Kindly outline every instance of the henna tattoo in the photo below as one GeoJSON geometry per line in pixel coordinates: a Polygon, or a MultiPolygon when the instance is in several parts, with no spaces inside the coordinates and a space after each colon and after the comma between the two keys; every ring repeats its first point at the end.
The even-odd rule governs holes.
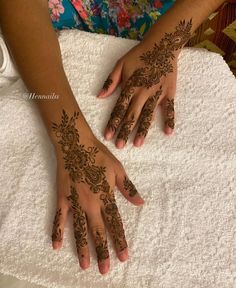
{"type": "Polygon", "coordinates": [[[70,196],[67,196],[67,198],[70,202],[73,216],[74,234],[76,241],[76,245],[78,253],[79,255],[79,250],[84,247],[87,246],[87,233],[86,218],[85,213],[79,203],[79,196],[75,188],[76,187],[71,186],[70,189],[70,196]]]}
{"type": "Polygon", "coordinates": [[[106,127],[110,128],[114,133],[124,116],[129,105],[131,99],[134,93],[136,87],[144,87],[148,89],[153,86],[159,83],[162,76],[165,76],[169,73],[173,72],[173,68],[172,61],[175,57],[174,52],[182,48],[182,47],[189,39],[191,37],[192,19],[187,22],[184,20],[179,23],[176,27],[174,32],[170,33],[165,33],[163,38],[160,40],[159,44],[155,43],[152,49],[144,53],[140,56],[140,60],[144,63],[144,66],[136,69],[126,82],[123,90],[117,102],[106,127]]]}
{"type": "Polygon", "coordinates": [[[91,147],[85,148],[85,146],[80,143],[80,137],[78,131],[75,126],[76,124],[75,122],[79,115],[79,112],[74,112],[73,116],[69,118],[65,111],[63,110],[60,124],[53,123],[52,128],[56,135],[59,139],[58,143],[61,145],[61,149],[64,154],[65,168],[69,173],[70,177],[73,182],[80,182],[87,183],[93,193],[97,193],[100,191],[108,192],[110,188],[105,175],[106,169],[105,167],[97,166],[95,165],[95,161],[96,155],[99,151],[97,147],[91,147]]]}
{"type": "Polygon", "coordinates": [[[116,247],[118,251],[123,251],[126,247],[127,249],[127,244],[124,231],[121,217],[116,204],[113,191],[109,192],[111,193],[102,193],[99,198],[103,201],[105,218],[107,223],[113,240],[116,247]]]}
{"type": "Polygon", "coordinates": [[[165,122],[166,125],[172,129],[174,129],[175,124],[174,121],[174,99],[169,99],[168,97],[166,107],[166,114],[167,118],[165,122]]]}
{"type": "Polygon", "coordinates": [[[152,121],[154,111],[161,94],[162,94],[162,91],[160,86],[160,90],[157,91],[153,96],[149,97],[143,109],[140,119],[140,124],[137,132],[137,136],[146,137],[147,133],[152,121]]]}
{"type": "MultiPolygon", "coordinates": [[[[104,205],[104,212],[106,221],[108,225],[117,250],[122,251],[127,247],[122,221],[115,200],[113,191],[110,191],[110,186],[105,176],[106,167],[98,166],[96,164],[96,156],[99,151],[96,147],[86,147],[80,143],[80,136],[76,126],[76,121],[80,115],[76,111],[70,118],[63,109],[60,124],[52,123],[52,128],[57,138],[64,156],[65,168],[68,172],[71,179],[74,183],[79,182],[87,183],[93,193],[100,193],[100,199],[104,205]]],[[[79,196],[74,186],[70,186],[70,195],[66,198],[70,201],[73,217],[74,233],[78,254],[81,253],[80,248],[87,246],[87,226],[86,215],[79,203],[79,196]]],[[[99,261],[109,258],[109,255],[106,239],[102,239],[101,235],[96,235],[97,242],[96,249],[99,261]]]]}
{"type": "Polygon", "coordinates": [[[52,239],[52,241],[56,241],[61,242],[62,240],[62,232],[59,226],[60,224],[60,218],[62,214],[61,212],[61,208],[59,208],[56,213],[53,224],[52,239]]]}
{"type": "Polygon", "coordinates": [[[130,119],[125,121],[123,124],[117,137],[117,139],[121,139],[126,143],[128,139],[129,134],[131,133],[132,127],[135,122],[134,115],[132,115],[130,119]]]}
{"type": "Polygon", "coordinates": [[[95,240],[95,244],[96,248],[97,258],[98,262],[106,259],[109,258],[109,253],[108,249],[107,240],[103,238],[103,237],[99,231],[96,231],[95,240]]]}
{"type": "Polygon", "coordinates": [[[101,88],[107,91],[110,87],[113,82],[113,81],[109,76],[104,83],[103,87],[101,88]]]}
{"type": "Polygon", "coordinates": [[[134,185],[129,178],[125,176],[123,184],[126,191],[127,190],[129,192],[129,196],[132,197],[133,197],[138,193],[137,190],[134,185]]]}

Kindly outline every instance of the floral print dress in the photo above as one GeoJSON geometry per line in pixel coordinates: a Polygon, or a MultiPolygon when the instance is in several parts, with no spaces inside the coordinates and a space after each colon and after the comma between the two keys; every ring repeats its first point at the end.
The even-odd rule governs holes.
{"type": "Polygon", "coordinates": [[[142,40],[143,36],[161,15],[162,15],[174,4],[175,0],[154,0],[150,1],[144,0],[123,0],[119,1],[111,0],[107,0],[103,1],[99,0],[86,1],[78,0],[48,0],[48,5],[52,23],[55,29],[68,29],[75,28],[86,31],[113,35],[126,38],[142,40]]]}

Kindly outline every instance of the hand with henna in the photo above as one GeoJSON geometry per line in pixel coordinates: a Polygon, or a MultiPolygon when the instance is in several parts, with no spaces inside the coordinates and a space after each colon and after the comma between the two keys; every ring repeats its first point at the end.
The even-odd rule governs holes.
{"type": "Polygon", "coordinates": [[[192,25],[192,20],[180,22],[171,33],[166,33],[157,41],[153,44],[148,37],[143,41],[132,49],[117,62],[113,70],[107,78],[101,91],[97,97],[104,98],[112,94],[121,81],[121,93],[112,112],[105,131],[105,138],[109,140],[114,137],[117,131],[116,144],[117,148],[123,148],[136,125],[137,131],[134,140],[134,145],[138,147],[142,145],[147,135],[156,111],[158,105],[161,104],[164,113],[165,125],[165,134],[171,134],[174,128],[175,123],[174,116],[174,98],[176,91],[177,65],[177,57],[182,47],[190,37],[190,32],[192,25]]]}
{"type": "Polygon", "coordinates": [[[111,154],[107,148],[94,137],[90,137],[86,138],[86,133],[81,134],[77,120],[79,117],[80,112],[75,112],[70,116],[63,109],[60,123],[52,123],[52,129],[55,135],[55,143],[57,159],[57,181],[58,193],[57,208],[53,226],[52,236],[53,248],[58,250],[62,245],[63,233],[68,211],[71,210],[73,216],[74,234],[79,261],[81,268],[85,269],[89,267],[90,261],[90,256],[88,244],[88,231],[90,230],[96,250],[99,270],[102,274],[108,272],[110,264],[106,231],[105,227],[107,224],[108,230],[111,235],[116,253],[120,261],[125,261],[128,257],[128,249],[122,222],[115,199],[114,191],[114,187],[117,186],[126,199],[135,205],[142,205],[144,202],[137,191],[135,187],[129,179],[119,161],[111,154]]]}

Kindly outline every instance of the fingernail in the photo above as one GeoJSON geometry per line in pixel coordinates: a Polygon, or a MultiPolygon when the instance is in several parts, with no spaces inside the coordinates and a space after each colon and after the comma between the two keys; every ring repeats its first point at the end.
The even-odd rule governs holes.
{"type": "Polygon", "coordinates": [[[54,250],[59,250],[61,246],[61,243],[59,242],[53,242],[52,245],[54,250]]]}
{"type": "Polygon", "coordinates": [[[102,97],[102,96],[105,92],[104,88],[103,90],[102,88],[99,93],[97,95],[98,98],[102,97]]]}
{"type": "Polygon", "coordinates": [[[89,268],[90,264],[88,260],[89,259],[83,258],[81,259],[80,260],[80,265],[82,269],[86,269],[89,268]]]}
{"type": "Polygon", "coordinates": [[[139,204],[144,204],[145,203],[144,198],[143,200],[140,196],[137,201],[139,204]]]}
{"type": "Polygon", "coordinates": [[[123,148],[125,144],[125,142],[123,140],[119,139],[116,141],[116,147],[119,149],[123,148]]]}
{"type": "Polygon", "coordinates": [[[136,147],[140,147],[142,145],[143,141],[143,138],[142,140],[139,136],[138,138],[135,138],[134,143],[134,144],[136,147]]]}
{"type": "Polygon", "coordinates": [[[169,135],[173,133],[173,129],[169,128],[171,127],[167,127],[165,128],[165,132],[168,136],[169,135]]]}
{"type": "Polygon", "coordinates": [[[128,259],[128,255],[127,251],[123,251],[125,252],[120,252],[118,255],[119,260],[123,262],[127,260],[128,259]]]}
{"type": "Polygon", "coordinates": [[[105,133],[105,138],[106,140],[110,140],[111,139],[113,135],[112,132],[108,131],[106,132],[105,133]]]}
{"type": "Polygon", "coordinates": [[[101,274],[104,274],[108,272],[109,270],[109,265],[105,262],[101,263],[99,263],[99,270],[101,274]]]}

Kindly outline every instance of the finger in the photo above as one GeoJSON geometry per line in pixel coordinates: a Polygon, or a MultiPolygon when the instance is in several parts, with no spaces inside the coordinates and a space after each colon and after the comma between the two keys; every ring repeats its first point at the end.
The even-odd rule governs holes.
{"type": "Polygon", "coordinates": [[[119,84],[121,80],[122,71],[123,63],[122,61],[117,61],[117,62],[113,70],[105,81],[101,90],[98,94],[97,97],[100,98],[104,98],[109,96],[114,92],[116,88],[119,84]]]}
{"type": "Polygon", "coordinates": [[[160,86],[160,89],[156,91],[156,92],[153,96],[149,97],[145,104],[143,109],[141,113],[140,122],[137,132],[137,133],[134,140],[134,144],[136,147],[140,147],[144,142],[145,138],[147,135],[153,119],[154,117],[154,111],[158,104],[158,102],[162,94],[162,86],[160,86]]]}
{"type": "Polygon", "coordinates": [[[129,81],[128,79],[127,84],[123,89],[119,98],[118,99],[116,104],[112,112],[106,128],[105,131],[104,135],[107,140],[109,140],[113,137],[116,132],[117,129],[124,117],[128,108],[131,99],[134,93],[135,88],[129,86],[129,81]]]}
{"type": "Polygon", "coordinates": [[[125,236],[125,234],[121,217],[116,204],[113,191],[108,192],[110,193],[102,193],[100,196],[101,201],[102,199],[103,204],[102,213],[109,230],[112,239],[114,244],[117,256],[121,262],[126,261],[128,258],[128,248],[125,236]]]}
{"type": "Polygon", "coordinates": [[[88,239],[87,224],[86,215],[81,206],[79,203],[79,196],[75,188],[76,187],[71,186],[70,192],[71,194],[67,198],[70,202],[73,216],[74,236],[76,241],[77,255],[78,253],[79,262],[82,269],[85,269],[89,267],[90,263],[90,257],[87,237],[88,239]]]}
{"type": "Polygon", "coordinates": [[[105,228],[101,214],[98,217],[97,213],[96,215],[90,216],[88,214],[88,224],[90,228],[95,246],[97,255],[98,267],[101,274],[104,274],[108,272],[110,267],[110,263],[108,247],[107,239],[106,235],[105,228]]]}
{"type": "Polygon", "coordinates": [[[63,205],[63,203],[59,203],[57,208],[53,223],[52,234],[51,236],[52,240],[52,244],[54,250],[55,249],[56,250],[61,248],[63,240],[64,229],[67,216],[68,212],[68,208],[63,205]]]}
{"type": "Polygon", "coordinates": [[[128,177],[122,165],[120,163],[120,167],[116,169],[116,185],[121,192],[127,200],[131,202],[133,204],[139,206],[144,204],[144,200],[138,192],[135,186],[132,182],[128,177]]]}
{"type": "Polygon", "coordinates": [[[144,92],[140,90],[136,96],[132,98],[130,104],[123,121],[122,121],[120,130],[117,136],[116,145],[116,147],[120,149],[124,147],[127,142],[128,138],[132,132],[137,123],[141,113],[143,106],[145,102],[145,98],[143,97],[138,97],[142,95],[139,95],[144,93],[144,92]]]}
{"type": "Polygon", "coordinates": [[[174,98],[167,98],[165,102],[165,105],[163,106],[165,119],[165,125],[164,132],[168,135],[172,134],[175,126],[175,117],[174,102],[174,98]]]}

